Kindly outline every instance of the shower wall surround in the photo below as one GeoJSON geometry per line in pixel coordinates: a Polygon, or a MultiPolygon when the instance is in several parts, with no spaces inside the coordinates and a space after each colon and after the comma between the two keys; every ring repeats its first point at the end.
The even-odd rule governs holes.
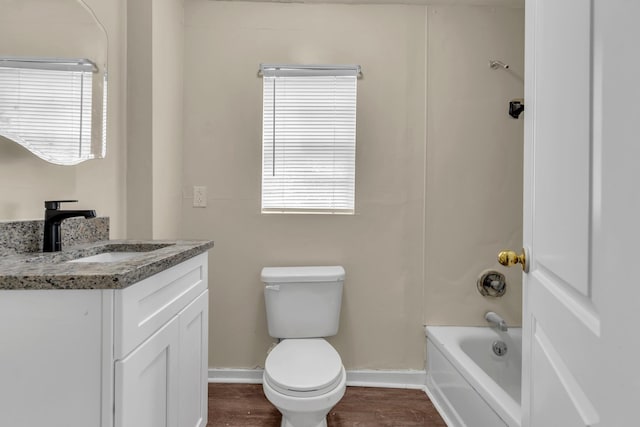
{"type": "Polygon", "coordinates": [[[427,325],[485,326],[484,312],[496,311],[512,326],[521,324],[521,270],[504,268],[497,263],[497,253],[505,248],[521,248],[522,242],[523,115],[517,120],[508,116],[508,104],[511,99],[524,97],[524,10],[515,8],[483,7],[453,7],[436,6],[428,8],[427,131],[425,218],[425,243],[424,318],[427,325]],[[475,286],[478,275],[486,269],[494,269],[506,275],[507,289],[505,295],[499,298],[481,297],[475,286]],[[489,59],[498,59],[510,65],[508,70],[494,70],[489,67],[489,59]]]}

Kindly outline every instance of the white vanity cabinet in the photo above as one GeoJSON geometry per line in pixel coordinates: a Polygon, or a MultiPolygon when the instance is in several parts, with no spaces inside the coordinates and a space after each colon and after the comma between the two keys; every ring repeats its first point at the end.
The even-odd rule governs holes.
{"type": "Polygon", "coordinates": [[[123,289],[93,290],[0,290],[0,426],[29,427],[40,425],[67,427],[206,427],[207,414],[208,295],[207,286],[207,254],[203,253],[123,289]]]}
{"type": "Polygon", "coordinates": [[[115,362],[115,427],[133,426],[148,427],[178,427],[178,391],[177,387],[179,375],[178,369],[179,320],[175,317],[123,359],[115,362]]]}
{"type": "Polygon", "coordinates": [[[115,427],[204,427],[206,423],[207,343],[207,317],[208,297],[206,277],[206,263],[202,263],[202,258],[197,257],[115,293],[115,340],[114,344],[115,362],[115,427]]]}

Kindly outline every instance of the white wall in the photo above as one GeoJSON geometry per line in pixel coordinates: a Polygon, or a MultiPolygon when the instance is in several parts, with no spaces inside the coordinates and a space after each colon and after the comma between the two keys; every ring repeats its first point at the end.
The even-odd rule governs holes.
{"type": "MultiPolygon", "coordinates": [[[[17,219],[42,219],[44,210],[43,201],[50,199],[79,199],[77,207],[95,209],[99,216],[111,216],[111,234],[113,238],[124,237],[125,227],[125,167],[124,104],[125,78],[123,66],[124,62],[124,1],[116,1],[86,0],[86,4],[93,10],[107,31],[108,39],[108,61],[109,77],[108,100],[107,153],[106,159],[88,161],[76,166],[58,166],[47,163],[16,144],[5,139],[0,140],[0,220],[17,219]]],[[[55,19],[55,8],[51,8],[47,19],[55,19]]],[[[55,49],[55,42],[51,39],[51,49],[55,49]]],[[[56,56],[56,52],[51,51],[52,56],[56,56]]]]}

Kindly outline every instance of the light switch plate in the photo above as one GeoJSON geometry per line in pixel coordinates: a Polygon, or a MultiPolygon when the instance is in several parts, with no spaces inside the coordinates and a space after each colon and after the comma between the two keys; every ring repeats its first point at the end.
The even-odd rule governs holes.
{"type": "Polygon", "coordinates": [[[204,186],[194,186],[193,189],[193,207],[206,207],[207,205],[207,188],[204,186]]]}

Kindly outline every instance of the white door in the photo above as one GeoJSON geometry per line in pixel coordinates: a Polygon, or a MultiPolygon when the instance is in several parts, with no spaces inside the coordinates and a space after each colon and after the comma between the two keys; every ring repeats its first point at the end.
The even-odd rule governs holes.
{"type": "Polygon", "coordinates": [[[179,315],[180,338],[179,361],[179,395],[178,399],[179,427],[205,427],[207,423],[208,383],[208,303],[209,293],[205,290],[202,294],[187,306],[179,315]]]}
{"type": "Polygon", "coordinates": [[[526,0],[525,165],[524,246],[529,249],[530,272],[524,275],[523,402],[523,427],[580,426],[624,427],[640,425],[640,378],[637,367],[640,360],[640,347],[637,330],[640,325],[640,288],[636,266],[640,264],[635,255],[640,237],[640,3],[634,0],[526,0]]]}
{"type": "Polygon", "coordinates": [[[178,427],[178,412],[177,408],[178,390],[178,357],[179,335],[179,319],[175,317],[161,328],[123,359],[115,362],[115,427],[178,427]]]}

